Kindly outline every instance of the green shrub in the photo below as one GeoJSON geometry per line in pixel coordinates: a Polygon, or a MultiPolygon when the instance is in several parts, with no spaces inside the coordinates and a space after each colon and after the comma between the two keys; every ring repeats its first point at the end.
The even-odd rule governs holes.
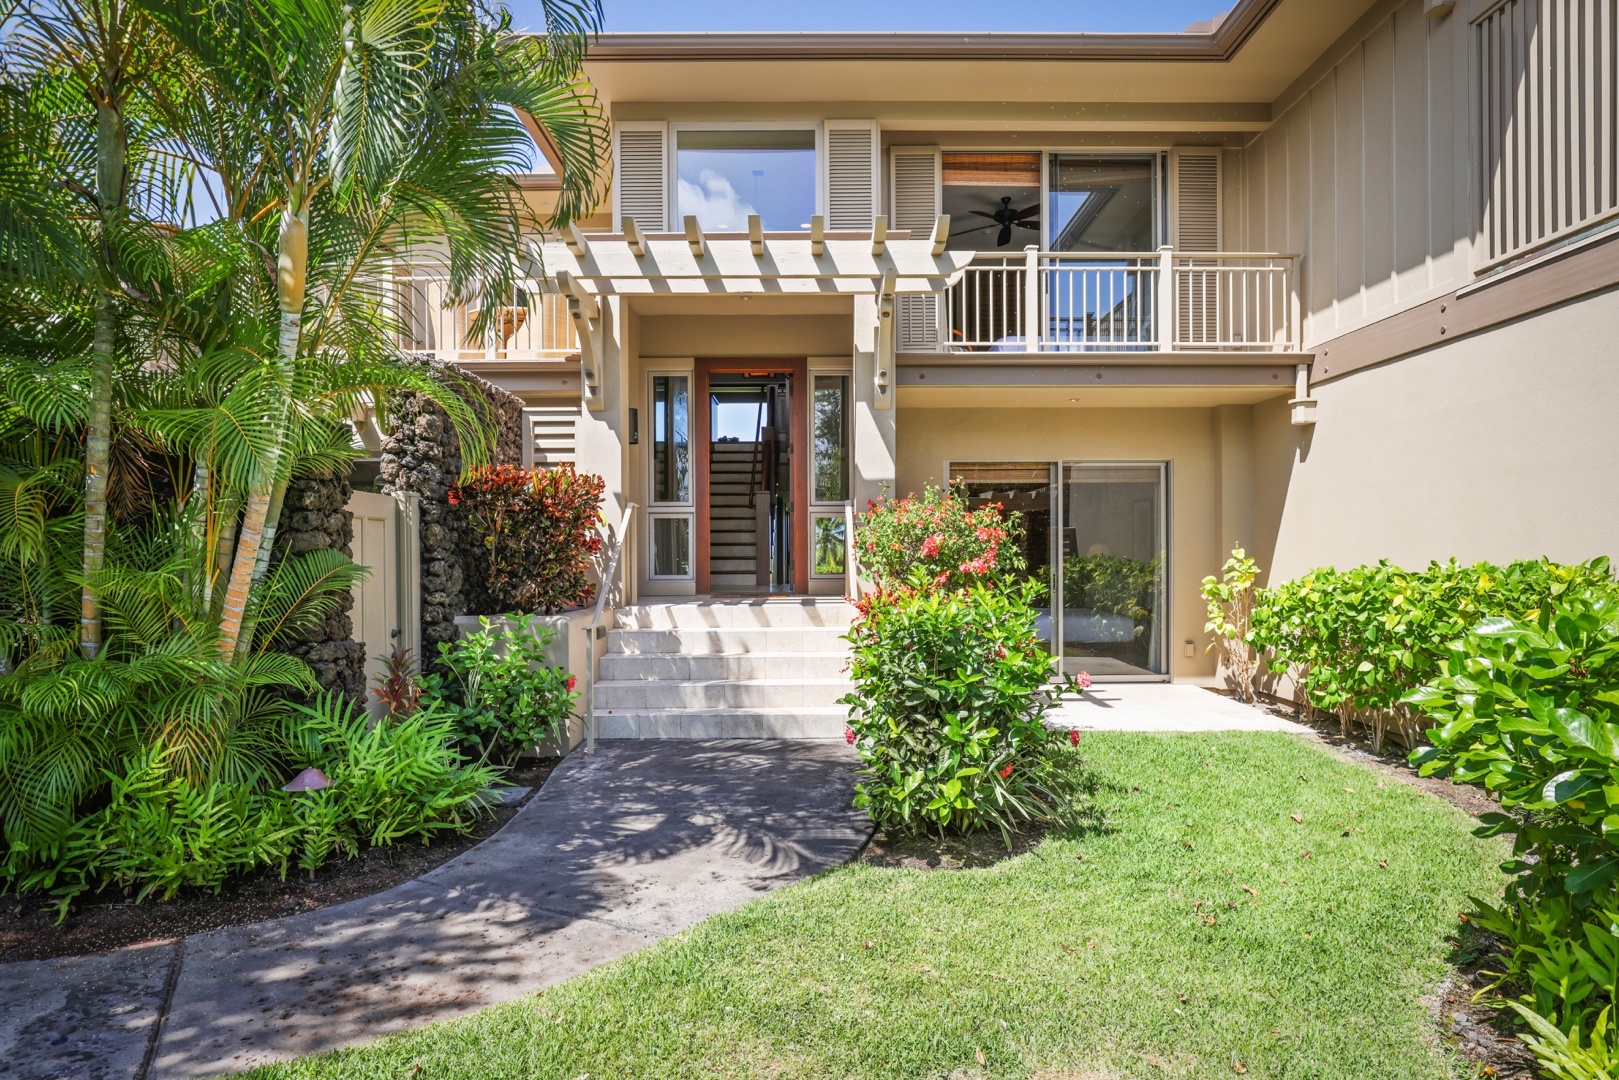
{"type": "Polygon", "coordinates": [[[534,627],[535,616],[513,615],[501,627],[480,616],[480,629],[439,646],[440,662],[450,675],[429,674],[424,681],[423,702],[454,716],[458,737],[490,758],[510,765],[522,754],[559,733],[574,710],[576,677],[545,662],[544,650],[556,635],[546,627],[534,627]]]}
{"type": "Polygon", "coordinates": [[[1545,560],[1516,562],[1502,568],[1485,562],[1463,567],[1454,560],[1412,573],[1384,562],[1343,571],[1323,567],[1257,594],[1248,639],[1272,672],[1290,672],[1310,707],[1339,716],[1346,733],[1354,721],[1367,722],[1380,745],[1385,723],[1392,722],[1407,745],[1415,745],[1420,718],[1403,699],[1442,670],[1449,646],[1482,618],[1493,616],[1526,617],[1569,588],[1613,586],[1606,558],[1577,565],[1560,565],[1545,560]]]}
{"type": "Polygon", "coordinates": [[[1237,700],[1250,703],[1254,697],[1252,684],[1255,671],[1255,656],[1248,639],[1256,597],[1255,582],[1259,572],[1258,564],[1238,545],[1222,568],[1222,577],[1207,576],[1201,582],[1201,592],[1207,606],[1207,620],[1204,630],[1215,635],[1209,649],[1218,648],[1237,700]]]}
{"type": "Polygon", "coordinates": [[[841,700],[850,707],[849,740],[856,746],[863,764],[856,805],[867,808],[878,825],[934,832],[969,832],[993,825],[1006,835],[1021,822],[1060,818],[1069,806],[1068,778],[1074,774],[1061,761],[1069,736],[1047,730],[1042,718],[1058,701],[1063,684],[1050,681],[1055,660],[1041,645],[1036,632],[1038,584],[1028,583],[998,587],[976,584],[961,590],[935,590],[927,577],[919,573],[908,586],[875,594],[860,601],[859,616],[846,637],[852,644],[851,675],[856,688],[841,700]]]}
{"type": "Polygon", "coordinates": [[[959,483],[945,490],[929,484],[922,494],[870,503],[857,528],[860,566],[877,585],[897,589],[919,574],[936,587],[953,588],[983,580],[993,580],[1022,569],[1016,538],[1022,529],[1020,514],[1003,517],[1001,504],[990,504],[972,512],[959,483]]]}
{"type": "Polygon", "coordinates": [[[295,706],[288,723],[281,767],[247,781],[194,780],[177,769],[177,750],[154,749],[126,760],[119,769],[106,771],[107,802],[72,824],[58,840],[41,846],[14,842],[0,865],[0,873],[18,893],[51,893],[61,915],[78,894],[112,885],[133,893],[136,900],[172,897],[182,886],[217,889],[231,876],[272,868],[284,875],[292,863],[312,871],[337,852],[353,858],[362,844],[383,845],[467,830],[485,806],[486,792],[500,772],[493,766],[466,763],[458,750],[454,715],[430,707],[372,723],[345,697],[332,691],[317,698],[313,707],[295,706]],[[331,782],[323,791],[292,794],[279,790],[283,777],[302,768],[318,768],[331,782]]]}
{"type": "Polygon", "coordinates": [[[1431,745],[1415,750],[1411,759],[1425,775],[1443,771],[1457,780],[1478,782],[1499,795],[1504,814],[1483,815],[1485,833],[1516,832],[1516,860],[1504,869],[1530,879],[1518,891],[1535,897],[1567,894],[1583,905],[1589,895],[1619,879],[1619,715],[1619,599],[1607,592],[1569,592],[1539,609],[1532,621],[1495,617],[1483,620],[1451,646],[1444,673],[1406,698],[1437,725],[1427,733],[1431,745]]]}
{"type": "Polygon", "coordinates": [[[300,734],[307,751],[301,763],[321,770],[331,783],[327,789],[292,796],[302,849],[298,865],[312,870],[335,848],[352,858],[362,845],[387,846],[412,838],[424,843],[441,832],[466,832],[486,805],[488,791],[502,770],[482,763],[467,763],[457,749],[457,717],[450,709],[432,702],[403,715],[391,715],[373,723],[338,694],[327,694],[310,707],[301,708],[300,734]]]}

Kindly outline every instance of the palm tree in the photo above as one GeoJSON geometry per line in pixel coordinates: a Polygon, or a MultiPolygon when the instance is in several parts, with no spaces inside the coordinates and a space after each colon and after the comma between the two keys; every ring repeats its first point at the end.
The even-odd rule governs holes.
{"type": "MultiPolygon", "coordinates": [[[[509,172],[529,138],[510,109],[527,111],[549,127],[564,158],[564,215],[595,201],[606,155],[605,123],[578,70],[587,38],[600,27],[601,11],[595,0],[543,0],[550,34],[518,40],[476,0],[214,0],[201,18],[188,0],[136,0],[181,45],[197,78],[168,105],[168,121],[198,165],[220,179],[224,208],[248,229],[275,213],[279,225],[263,247],[273,249],[278,313],[275,365],[279,382],[291,391],[300,355],[333,347],[379,359],[393,350],[386,283],[395,260],[437,243],[449,280],[449,303],[512,290],[525,208],[509,172]]],[[[288,476],[281,448],[293,408],[290,393],[270,418],[271,444],[246,496],[222,608],[219,642],[227,660],[238,646],[254,580],[263,576],[288,476]]],[[[474,460],[481,440],[466,432],[474,460]]],[[[484,305],[481,322],[494,318],[493,305],[484,305]]]]}
{"type": "MultiPolygon", "coordinates": [[[[87,246],[91,256],[81,261],[66,257],[67,248],[59,245],[53,267],[38,262],[27,269],[40,278],[65,269],[78,272],[93,299],[93,335],[87,385],[84,448],[84,514],[80,646],[92,659],[102,648],[102,621],[94,581],[105,562],[108,478],[112,448],[112,404],[119,295],[125,284],[117,256],[130,207],[131,158],[128,107],[166,56],[166,42],[140,10],[124,0],[69,0],[58,3],[28,3],[16,11],[19,28],[10,45],[15,67],[33,79],[38,96],[59,105],[54,116],[33,118],[59,126],[57,145],[69,153],[47,160],[59,172],[55,181],[78,196],[89,209],[95,226],[87,246]]],[[[173,193],[181,175],[160,165],[147,194],[159,198],[173,193]]],[[[134,162],[138,170],[162,159],[160,155],[134,162]]]]}

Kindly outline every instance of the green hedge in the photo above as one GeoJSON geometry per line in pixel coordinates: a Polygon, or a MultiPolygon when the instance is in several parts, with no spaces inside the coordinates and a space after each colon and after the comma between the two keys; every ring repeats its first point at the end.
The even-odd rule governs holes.
{"type": "Polygon", "coordinates": [[[1366,723],[1379,745],[1386,727],[1392,726],[1406,745],[1414,745],[1422,720],[1404,698],[1442,672],[1450,645],[1486,617],[1533,619],[1542,606],[1570,590],[1614,591],[1614,580],[1606,557],[1584,563],[1569,565],[1540,560],[1507,564],[1435,562],[1422,571],[1408,571],[1385,562],[1343,570],[1317,568],[1287,583],[1257,591],[1248,642],[1271,672],[1289,674],[1310,708],[1339,717],[1346,732],[1353,723],[1366,723]]]}

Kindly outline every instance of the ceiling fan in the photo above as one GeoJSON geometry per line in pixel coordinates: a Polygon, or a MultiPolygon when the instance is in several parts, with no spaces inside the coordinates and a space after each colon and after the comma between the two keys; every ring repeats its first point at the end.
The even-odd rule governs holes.
{"type": "Polygon", "coordinates": [[[1011,208],[1011,196],[1001,197],[1001,207],[993,212],[974,210],[969,212],[974,215],[991,219],[992,224],[966,229],[952,235],[960,236],[993,228],[999,226],[1000,230],[996,240],[996,247],[1005,247],[1010,243],[1014,226],[1038,230],[1041,225],[1037,217],[1031,217],[1039,212],[1039,204],[1035,203],[1021,210],[1011,208]]]}

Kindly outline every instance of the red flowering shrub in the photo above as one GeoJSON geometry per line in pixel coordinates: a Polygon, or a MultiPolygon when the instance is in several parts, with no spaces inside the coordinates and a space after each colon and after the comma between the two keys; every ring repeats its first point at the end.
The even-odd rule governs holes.
{"type": "Polygon", "coordinates": [[[971,512],[959,486],[943,489],[929,485],[921,495],[870,503],[857,532],[860,562],[867,575],[878,584],[893,587],[909,581],[913,574],[923,573],[939,587],[956,588],[1018,569],[1017,545],[1004,542],[1021,529],[1020,514],[1003,516],[1001,504],[991,504],[971,512]]]}
{"type": "Polygon", "coordinates": [[[587,573],[603,542],[596,528],[602,519],[600,510],[605,483],[600,476],[576,474],[570,464],[555,469],[529,471],[509,465],[484,469],[465,484],[448,492],[451,505],[465,505],[473,524],[483,533],[486,547],[485,585],[505,613],[536,613],[551,614],[592,603],[595,588],[587,573]]]}
{"type": "Polygon", "coordinates": [[[882,827],[934,832],[971,832],[993,825],[1007,836],[1025,822],[1060,822],[1075,812],[1080,770],[1066,736],[1048,729],[1044,720],[1070,682],[1055,673],[1055,660],[1038,639],[1036,600],[1039,584],[976,584],[960,589],[934,589],[920,574],[912,584],[870,595],[858,601],[859,617],[850,628],[852,692],[840,700],[850,707],[848,738],[863,761],[856,801],[882,827]]]}

